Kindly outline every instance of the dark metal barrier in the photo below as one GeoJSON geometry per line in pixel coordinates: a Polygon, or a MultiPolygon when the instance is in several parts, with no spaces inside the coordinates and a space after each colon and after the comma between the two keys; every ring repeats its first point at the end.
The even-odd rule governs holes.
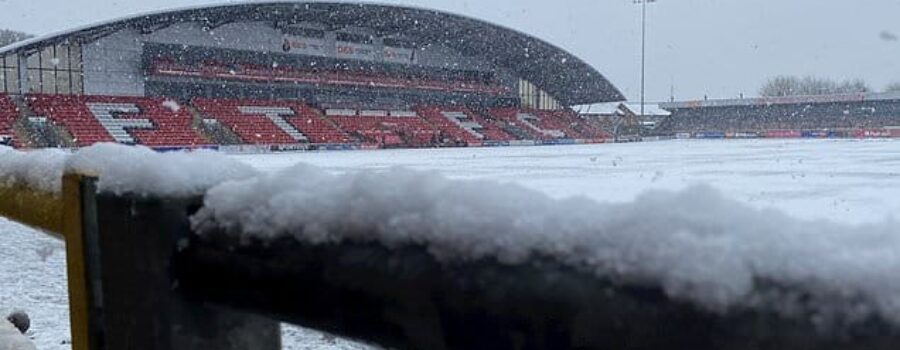
{"type": "MultiPolygon", "coordinates": [[[[737,309],[725,314],[712,313],[688,303],[669,299],[660,287],[600,278],[544,258],[513,266],[490,260],[450,263],[437,262],[423,247],[413,245],[391,250],[376,244],[304,244],[289,237],[263,242],[242,237],[237,231],[197,235],[190,231],[189,218],[202,204],[201,198],[152,198],[96,193],[93,179],[69,177],[60,204],[48,199],[50,207],[65,206],[66,216],[25,215],[20,206],[0,207],[2,214],[31,219],[47,229],[65,231],[70,269],[69,281],[72,286],[74,350],[182,350],[186,349],[271,350],[280,348],[279,320],[389,347],[408,349],[895,349],[900,342],[900,330],[875,316],[865,320],[836,320],[832,326],[822,326],[813,307],[789,318],[765,309],[737,309]]],[[[803,300],[802,286],[783,286],[760,284],[775,291],[786,288],[803,300]]]]}

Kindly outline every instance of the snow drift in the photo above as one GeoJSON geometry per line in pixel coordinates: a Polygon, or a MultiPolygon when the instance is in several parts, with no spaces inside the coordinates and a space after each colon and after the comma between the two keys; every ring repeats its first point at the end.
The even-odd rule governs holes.
{"type": "Polygon", "coordinates": [[[231,179],[242,179],[257,175],[257,171],[249,166],[216,152],[204,150],[181,152],[158,153],[144,146],[128,146],[110,143],[100,143],[71,153],[56,149],[46,149],[23,152],[7,147],[0,146],[0,184],[11,185],[24,185],[48,192],[59,193],[61,189],[61,180],[64,173],[71,172],[98,176],[98,191],[120,194],[158,195],[162,196],[183,195],[202,195],[209,187],[231,179]]]}
{"type": "Polygon", "coordinates": [[[0,318],[0,350],[35,350],[36,348],[29,338],[24,335],[11,323],[4,318],[0,318]]]}
{"type": "Polygon", "coordinates": [[[862,226],[798,220],[777,211],[756,209],[725,198],[713,188],[696,186],[680,192],[648,192],[629,204],[605,204],[583,198],[559,200],[521,186],[485,181],[451,181],[436,173],[394,169],[389,171],[334,175],[302,164],[281,172],[221,184],[208,191],[204,207],[193,219],[194,229],[200,233],[223,230],[262,239],[290,236],[311,244],[327,244],[346,241],[384,244],[387,248],[413,244],[423,246],[438,260],[448,262],[494,259],[507,264],[522,264],[535,257],[550,258],[603,277],[662,286],[670,297],[691,301],[713,312],[723,312],[742,307],[767,307],[786,314],[813,311],[824,322],[834,316],[851,320],[878,315],[900,324],[900,281],[892,277],[900,268],[900,238],[894,221],[862,226]],[[784,286],[783,292],[775,293],[762,285],[784,286]]]}

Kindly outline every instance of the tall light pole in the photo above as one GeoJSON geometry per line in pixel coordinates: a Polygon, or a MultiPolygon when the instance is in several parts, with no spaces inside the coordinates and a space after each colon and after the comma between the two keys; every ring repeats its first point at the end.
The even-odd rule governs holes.
{"type": "Polygon", "coordinates": [[[641,4],[642,8],[641,23],[642,28],[641,31],[641,71],[640,114],[640,118],[643,119],[645,115],[645,78],[646,56],[646,13],[647,3],[653,3],[658,0],[632,0],[636,4],[641,4]]]}

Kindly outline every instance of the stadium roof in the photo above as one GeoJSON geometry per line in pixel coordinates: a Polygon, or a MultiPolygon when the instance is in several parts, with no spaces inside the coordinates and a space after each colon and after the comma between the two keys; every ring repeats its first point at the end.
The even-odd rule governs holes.
{"type": "MultiPolygon", "coordinates": [[[[636,114],[640,114],[641,107],[640,103],[628,102],[608,102],[606,103],[602,103],[572,106],[572,108],[582,114],[612,115],[621,113],[620,106],[623,106],[636,114]]],[[[645,103],[644,108],[644,116],[655,117],[663,117],[671,115],[671,112],[660,107],[659,103],[645,103]]]]}
{"type": "Polygon", "coordinates": [[[465,55],[479,58],[510,70],[519,76],[530,81],[566,105],[583,104],[624,100],[623,95],[598,71],[577,57],[549,43],[518,31],[464,16],[426,9],[388,5],[341,2],[273,2],[234,3],[178,9],[138,15],[26,40],[0,49],[0,54],[9,52],[36,51],[47,45],[68,41],[89,42],[124,29],[135,29],[144,32],[152,32],[180,22],[199,22],[211,28],[234,22],[248,21],[317,22],[334,30],[354,26],[375,30],[378,35],[401,35],[425,42],[438,42],[454,49],[465,55]]]}
{"type": "Polygon", "coordinates": [[[827,95],[793,96],[779,97],[765,97],[741,99],[699,100],[691,101],[669,102],[661,103],[659,107],[668,110],[695,108],[727,107],[746,106],[760,106],[794,104],[840,103],[847,102],[882,101],[893,101],[900,100],[900,93],[855,93],[853,94],[827,95]]]}

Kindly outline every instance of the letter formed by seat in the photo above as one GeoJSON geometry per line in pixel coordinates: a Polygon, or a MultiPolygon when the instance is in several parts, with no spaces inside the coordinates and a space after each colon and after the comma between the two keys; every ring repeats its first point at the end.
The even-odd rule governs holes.
{"type": "Polygon", "coordinates": [[[120,143],[132,144],[136,142],[130,133],[126,129],[136,128],[151,129],[155,127],[149,119],[130,118],[116,118],[115,115],[120,113],[129,114],[138,114],[142,111],[136,105],[128,103],[88,103],[88,107],[92,114],[115,140],[120,143]]]}

